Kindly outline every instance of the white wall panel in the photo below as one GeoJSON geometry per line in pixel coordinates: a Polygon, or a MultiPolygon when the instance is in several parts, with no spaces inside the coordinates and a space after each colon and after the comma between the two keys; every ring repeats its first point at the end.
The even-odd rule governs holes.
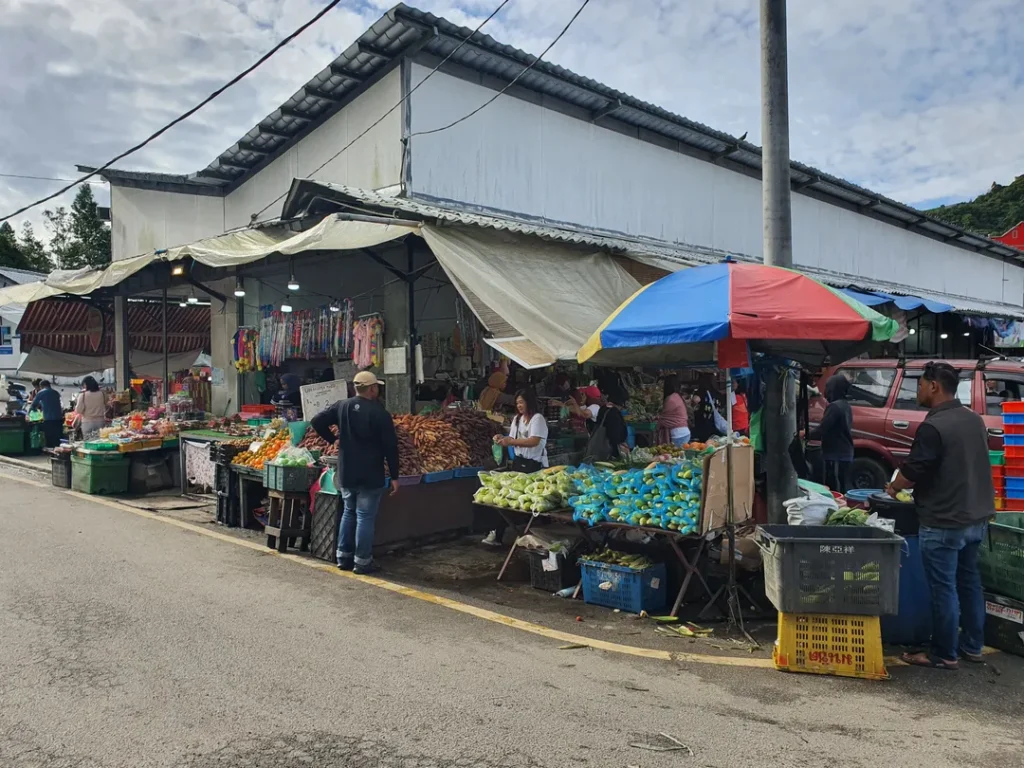
{"type": "MultiPolygon", "coordinates": [[[[719,249],[756,258],[761,252],[762,228],[760,180],[512,97],[502,96],[481,112],[449,130],[412,138],[411,192],[559,222],[719,249]]],[[[939,293],[1024,305],[1024,269],[928,238],[798,193],[793,197],[794,263],[939,293]]],[[[477,108],[495,93],[489,89],[439,72],[411,96],[412,133],[441,127],[477,108]]],[[[414,64],[412,82],[419,83],[429,70],[414,64]]]]}
{"type": "Polygon", "coordinates": [[[224,207],[222,197],[172,193],[116,186],[111,184],[112,258],[116,261],[156,250],[189,243],[201,238],[219,235],[224,232],[224,207]]]}

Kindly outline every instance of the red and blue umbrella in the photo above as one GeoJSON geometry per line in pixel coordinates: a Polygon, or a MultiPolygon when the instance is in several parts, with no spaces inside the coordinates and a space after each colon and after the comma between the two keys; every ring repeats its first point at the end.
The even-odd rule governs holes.
{"type": "Polygon", "coordinates": [[[713,364],[724,368],[748,365],[750,351],[811,365],[848,359],[875,343],[890,340],[898,330],[897,323],[842,292],[829,287],[801,273],[783,268],[729,261],[680,270],[640,289],[605,320],[579,351],[577,360],[607,366],[713,364]]]}

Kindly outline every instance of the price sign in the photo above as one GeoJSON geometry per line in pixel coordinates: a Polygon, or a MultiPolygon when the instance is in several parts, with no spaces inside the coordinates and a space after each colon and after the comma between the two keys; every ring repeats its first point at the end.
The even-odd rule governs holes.
{"type": "Polygon", "coordinates": [[[312,418],[315,414],[341,400],[347,399],[347,382],[342,380],[329,381],[300,387],[300,393],[303,412],[303,418],[307,421],[312,418]]]}

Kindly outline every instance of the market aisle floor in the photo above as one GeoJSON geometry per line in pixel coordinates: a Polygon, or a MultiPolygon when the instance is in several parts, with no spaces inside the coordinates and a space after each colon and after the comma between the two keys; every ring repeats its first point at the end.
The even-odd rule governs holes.
{"type": "Polygon", "coordinates": [[[59,766],[67,768],[257,766],[407,767],[486,766],[796,766],[1020,766],[1023,747],[1019,716],[1024,708],[1020,669],[966,671],[957,675],[902,669],[891,683],[870,683],[703,665],[683,665],[583,650],[560,650],[557,643],[78,498],[17,481],[6,467],[0,470],[0,517],[5,543],[0,575],[0,766],[59,766]],[[647,752],[629,745],[661,733],[671,734],[690,746],[695,754],[647,752]]]}

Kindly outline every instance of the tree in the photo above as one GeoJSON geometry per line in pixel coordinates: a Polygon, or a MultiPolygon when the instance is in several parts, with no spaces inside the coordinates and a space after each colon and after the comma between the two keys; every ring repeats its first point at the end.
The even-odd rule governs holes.
{"type": "Polygon", "coordinates": [[[103,267],[111,262],[111,242],[110,231],[104,222],[99,219],[97,207],[91,189],[88,185],[81,185],[69,211],[63,207],[43,211],[51,233],[50,251],[59,269],[79,269],[85,267],[103,267]]]}
{"type": "Polygon", "coordinates": [[[0,266],[21,269],[29,269],[28,264],[26,259],[19,246],[14,229],[9,223],[5,221],[0,226],[0,266]]]}
{"type": "Polygon", "coordinates": [[[33,226],[28,222],[23,222],[20,239],[18,244],[21,252],[28,265],[28,269],[44,273],[48,273],[53,270],[54,266],[44,244],[35,236],[33,226]]]}
{"type": "Polygon", "coordinates": [[[79,188],[71,207],[71,229],[73,237],[81,244],[83,257],[86,264],[93,267],[102,267],[111,263],[111,235],[106,223],[100,220],[96,203],[90,185],[84,183],[79,188]]]}

